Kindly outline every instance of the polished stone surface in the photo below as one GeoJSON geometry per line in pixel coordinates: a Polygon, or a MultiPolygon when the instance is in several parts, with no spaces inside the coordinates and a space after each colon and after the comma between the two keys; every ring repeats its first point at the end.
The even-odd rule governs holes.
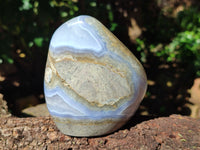
{"type": "Polygon", "coordinates": [[[146,75],[142,66],[133,54],[107,29],[99,21],[92,17],[88,16],[79,16],[64,23],[56,30],[51,39],[45,72],[44,89],[47,106],[50,113],[59,129],[65,134],[75,136],[97,136],[107,134],[116,130],[122,126],[134,113],[137,109],[146,92],[147,84],[146,75]]]}

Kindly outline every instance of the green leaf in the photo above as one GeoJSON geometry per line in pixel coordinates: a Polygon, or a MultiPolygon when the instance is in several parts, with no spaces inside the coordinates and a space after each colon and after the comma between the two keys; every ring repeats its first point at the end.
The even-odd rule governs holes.
{"type": "Polygon", "coordinates": [[[14,60],[12,58],[8,58],[7,60],[9,64],[13,64],[14,62],[14,60]]]}
{"type": "MultiPolygon", "coordinates": [[[[5,54],[4,53],[1,57],[7,62],[10,64],[13,64],[14,62],[14,60],[7,55],[5,54]]],[[[2,61],[0,62],[3,62],[3,60],[1,58],[2,61]]]]}
{"type": "Polygon", "coordinates": [[[118,25],[117,23],[111,23],[111,25],[110,30],[113,31],[115,30],[118,25]]]}
{"type": "Polygon", "coordinates": [[[108,14],[109,21],[112,22],[114,19],[113,12],[111,11],[109,11],[108,14]]]}
{"type": "Polygon", "coordinates": [[[34,43],[37,45],[35,46],[42,47],[43,43],[43,40],[45,40],[41,37],[36,37],[38,38],[34,38],[34,43]]]}
{"type": "Polygon", "coordinates": [[[35,44],[32,42],[33,41],[29,42],[28,47],[29,45],[29,48],[33,46],[35,44]]]}
{"type": "Polygon", "coordinates": [[[63,17],[63,18],[68,16],[68,13],[66,12],[61,12],[61,17],[63,17]]]}
{"type": "Polygon", "coordinates": [[[69,13],[72,17],[74,15],[74,11],[72,10],[70,10],[69,13]]]}
{"type": "Polygon", "coordinates": [[[90,2],[90,6],[92,7],[96,7],[96,2],[90,2]]]}
{"type": "Polygon", "coordinates": [[[73,7],[74,11],[78,11],[80,9],[76,6],[73,7]]]}
{"type": "Polygon", "coordinates": [[[30,4],[30,0],[22,0],[22,4],[24,4],[20,7],[19,8],[20,11],[27,10],[31,9],[33,7],[31,3],[30,4]]]}

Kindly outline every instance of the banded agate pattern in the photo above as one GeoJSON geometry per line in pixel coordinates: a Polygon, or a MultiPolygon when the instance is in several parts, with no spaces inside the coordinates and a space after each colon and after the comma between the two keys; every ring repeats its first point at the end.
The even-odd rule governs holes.
{"type": "Polygon", "coordinates": [[[97,20],[90,16],[79,16],[62,24],[54,33],[50,42],[48,55],[45,72],[44,87],[45,97],[48,109],[58,128],[65,134],[75,136],[97,136],[107,134],[116,130],[126,123],[129,118],[134,114],[145,94],[147,86],[147,82],[146,75],[142,66],[133,54],[104,26],[97,20]]]}

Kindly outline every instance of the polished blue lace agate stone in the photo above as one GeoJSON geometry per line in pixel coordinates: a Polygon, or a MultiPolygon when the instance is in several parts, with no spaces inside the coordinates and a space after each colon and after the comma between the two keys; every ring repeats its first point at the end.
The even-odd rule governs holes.
{"type": "Polygon", "coordinates": [[[88,16],[79,16],[64,23],[56,30],[51,39],[49,49],[45,72],[44,87],[45,97],[48,109],[56,124],[59,130],[65,134],[73,136],[97,136],[110,133],[118,129],[127,122],[137,109],[146,92],[147,84],[146,75],[142,66],[133,54],[103,25],[99,21],[92,17],[88,16]]]}

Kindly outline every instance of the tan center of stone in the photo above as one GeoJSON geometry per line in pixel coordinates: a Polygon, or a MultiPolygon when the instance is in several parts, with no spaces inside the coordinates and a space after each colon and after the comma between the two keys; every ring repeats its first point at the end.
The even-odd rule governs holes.
{"type": "Polygon", "coordinates": [[[125,77],[109,68],[101,64],[88,62],[84,62],[65,60],[61,60],[63,61],[56,62],[55,65],[58,75],[62,78],[62,82],[64,80],[64,84],[69,86],[75,92],[90,103],[94,103],[98,105],[100,107],[106,105],[113,105],[121,99],[131,95],[131,88],[128,83],[125,77]]]}

